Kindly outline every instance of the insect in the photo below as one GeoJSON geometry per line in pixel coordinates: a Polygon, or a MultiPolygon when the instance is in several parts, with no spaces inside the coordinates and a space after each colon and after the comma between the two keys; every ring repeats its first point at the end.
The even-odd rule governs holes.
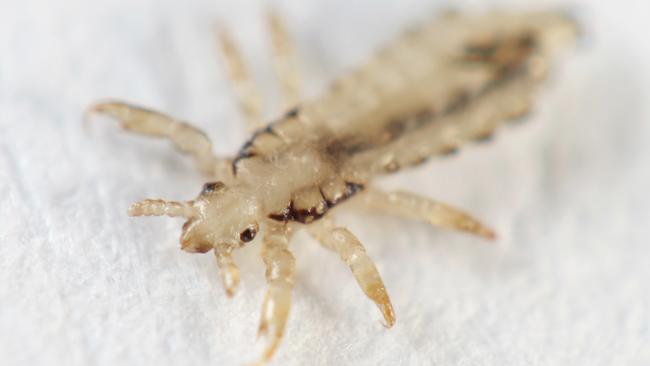
{"type": "Polygon", "coordinates": [[[182,250],[199,253],[213,251],[227,295],[232,296],[239,282],[239,271],[232,255],[233,251],[252,241],[262,232],[261,255],[266,266],[267,291],[264,299],[259,330],[268,339],[260,362],[269,361],[281,341],[289,313],[295,278],[295,260],[288,245],[296,230],[306,229],[321,245],[339,255],[348,266],[365,295],[377,305],[388,328],[396,319],[387,290],[375,266],[360,241],[347,229],[336,224],[333,217],[338,207],[354,201],[378,211],[427,222],[437,227],[458,230],[490,239],[496,235],[478,220],[456,208],[409,192],[384,192],[371,185],[374,177],[419,164],[431,157],[454,153],[464,142],[487,139],[502,122],[522,117],[529,109],[534,89],[545,76],[550,58],[576,35],[576,24],[563,13],[550,11],[519,14],[500,12],[469,15],[447,13],[403,36],[380,50],[362,66],[335,81],[318,97],[300,102],[300,80],[295,52],[285,27],[278,16],[270,15],[269,22],[273,53],[287,111],[283,116],[264,126],[260,126],[261,98],[235,45],[225,30],[218,37],[228,74],[252,134],[233,158],[215,157],[208,137],[194,126],[158,112],[117,101],[102,101],[90,107],[89,111],[119,121],[124,129],[139,134],[168,139],[181,152],[189,155],[209,180],[195,199],[186,201],[147,199],[133,204],[128,211],[129,216],[167,216],[185,218],[180,239],[182,250]]]}

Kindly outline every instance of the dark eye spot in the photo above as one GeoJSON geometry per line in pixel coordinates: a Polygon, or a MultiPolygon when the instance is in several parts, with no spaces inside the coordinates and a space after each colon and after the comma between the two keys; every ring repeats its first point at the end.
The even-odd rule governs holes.
{"type": "Polygon", "coordinates": [[[248,242],[252,241],[255,237],[257,233],[257,229],[253,226],[249,226],[249,227],[240,233],[240,238],[242,242],[248,242]]]}
{"type": "Polygon", "coordinates": [[[202,189],[201,194],[209,194],[219,190],[225,187],[225,183],[217,181],[219,182],[213,182],[205,183],[202,189]]]}

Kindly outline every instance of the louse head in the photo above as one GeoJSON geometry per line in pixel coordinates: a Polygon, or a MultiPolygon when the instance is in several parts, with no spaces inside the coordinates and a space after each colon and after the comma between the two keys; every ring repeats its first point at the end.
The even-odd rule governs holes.
{"type": "Polygon", "coordinates": [[[184,217],[188,219],[185,223],[180,240],[182,249],[191,252],[205,253],[217,246],[239,247],[253,240],[259,231],[260,211],[258,201],[248,190],[241,187],[228,187],[222,182],[206,183],[198,196],[195,200],[186,202],[178,202],[158,200],[146,200],[133,204],[129,210],[130,216],[161,216],[184,217]]]}
{"type": "Polygon", "coordinates": [[[256,199],[249,194],[247,190],[236,187],[227,187],[223,182],[213,182],[205,184],[197,198],[193,201],[194,213],[183,226],[183,231],[180,239],[183,250],[191,252],[206,252],[218,245],[224,245],[238,247],[253,240],[259,231],[259,205],[256,199]]]}

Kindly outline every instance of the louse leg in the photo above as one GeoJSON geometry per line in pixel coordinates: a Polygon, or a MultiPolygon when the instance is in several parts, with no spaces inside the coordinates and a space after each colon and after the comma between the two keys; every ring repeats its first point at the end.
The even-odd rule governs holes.
{"type": "Polygon", "coordinates": [[[225,170],[221,167],[227,165],[226,161],[215,156],[212,151],[212,144],[205,133],[187,123],[178,121],[162,113],[117,101],[104,101],[92,105],[88,111],[87,117],[93,114],[105,115],[120,122],[123,129],[136,133],[149,136],[168,138],[179,151],[185,154],[191,155],[200,171],[209,176],[213,176],[225,170]]]}
{"type": "Polygon", "coordinates": [[[391,327],[395,322],[395,315],[387,291],[374,263],[368,256],[364,247],[361,243],[348,229],[341,227],[335,227],[334,223],[328,218],[324,218],[308,226],[311,235],[320,242],[322,246],[339,254],[341,258],[350,268],[354,276],[364,293],[377,305],[383,316],[385,327],[391,327]]]}
{"type": "Polygon", "coordinates": [[[385,192],[370,188],[359,195],[360,200],[365,206],[377,211],[402,217],[427,222],[436,227],[458,230],[483,237],[487,239],[492,240],[496,238],[495,234],[492,230],[485,226],[478,220],[460,210],[416,194],[402,191],[390,192],[385,192]]]}
{"type": "Polygon", "coordinates": [[[283,100],[283,105],[286,111],[296,106],[299,101],[300,96],[301,80],[299,70],[296,50],[282,17],[272,11],[268,11],[268,26],[270,34],[274,63],[274,68],[280,83],[283,100]]]}
{"type": "Polygon", "coordinates": [[[221,245],[214,248],[214,252],[216,260],[220,273],[224,288],[228,297],[232,297],[239,283],[239,270],[232,256],[232,247],[228,245],[221,245]]]}
{"type": "Polygon", "coordinates": [[[266,278],[268,286],[263,305],[258,335],[267,337],[269,342],[264,351],[260,364],[267,362],[273,355],[282,339],[291,304],[292,290],[294,285],[295,269],[295,260],[288,248],[291,232],[287,225],[274,223],[270,223],[263,241],[262,257],[266,267],[266,278]]]}
{"type": "Polygon", "coordinates": [[[235,43],[225,28],[218,31],[218,41],[225,64],[226,72],[240,107],[245,117],[248,129],[252,131],[259,127],[261,123],[262,103],[261,95],[257,87],[251,77],[245,62],[235,43]]]}

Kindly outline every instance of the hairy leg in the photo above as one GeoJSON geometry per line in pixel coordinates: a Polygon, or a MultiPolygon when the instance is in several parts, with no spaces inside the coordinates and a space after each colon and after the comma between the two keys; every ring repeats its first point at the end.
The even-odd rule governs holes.
{"type": "Polygon", "coordinates": [[[280,83],[285,111],[296,106],[299,101],[301,88],[300,84],[301,80],[298,66],[297,53],[282,18],[271,10],[268,14],[268,26],[270,34],[274,61],[274,67],[280,83]]]}
{"type": "Polygon", "coordinates": [[[268,337],[269,342],[263,354],[261,362],[266,362],[272,357],[282,339],[291,304],[292,289],[294,285],[295,269],[295,260],[288,248],[291,232],[289,227],[284,224],[270,223],[263,241],[262,257],[266,266],[266,278],[268,286],[263,305],[259,330],[259,334],[268,337]]]}
{"type": "Polygon", "coordinates": [[[377,211],[415,220],[426,221],[436,227],[452,229],[466,232],[484,237],[491,240],[495,238],[495,233],[476,219],[458,209],[413,193],[399,191],[395,192],[384,192],[373,188],[369,188],[360,195],[359,199],[361,203],[367,207],[377,211]]]}
{"type": "Polygon", "coordinates": [[[339,254],[341,258],[350,268],[355,278],[363,291],[370,299],[376,303],[384,318],[386,327],[391,327],[395,322],[395,315],[387,291],[374,263],[368,256],[364,247],[359,241],[348,229],[341,227],[336,227],[331,220],[326,217],[308,226],[311,234],[315,238],[326,248],[339,254]]]}
{"type": "Polygon", "coordinates": [[[104,115],[119,121],[124,129],[136,133],[149,136],[168,138],[179,151],[192,156],[198,168],[206,175],[213,176],[224,173],[223,167],[228,166],[227,162],[214,156],[211,142],[204,132],[184,122],[179,121],[162,113],[117,101],[107,101],[97,103],[90,107],[87,113],[104,115]]]}
{"type": "Polygon", "coordinates": [[[250,130],[254,130],[259,127],[261,123],[262,99],[257,87],[251,77],[245,62],[231,36],[225,29],[221,29],[218,34],[218,40],[225,63],[227,75],[231,83],[235,95],[246,120],[247,126],[250,130]]]}

